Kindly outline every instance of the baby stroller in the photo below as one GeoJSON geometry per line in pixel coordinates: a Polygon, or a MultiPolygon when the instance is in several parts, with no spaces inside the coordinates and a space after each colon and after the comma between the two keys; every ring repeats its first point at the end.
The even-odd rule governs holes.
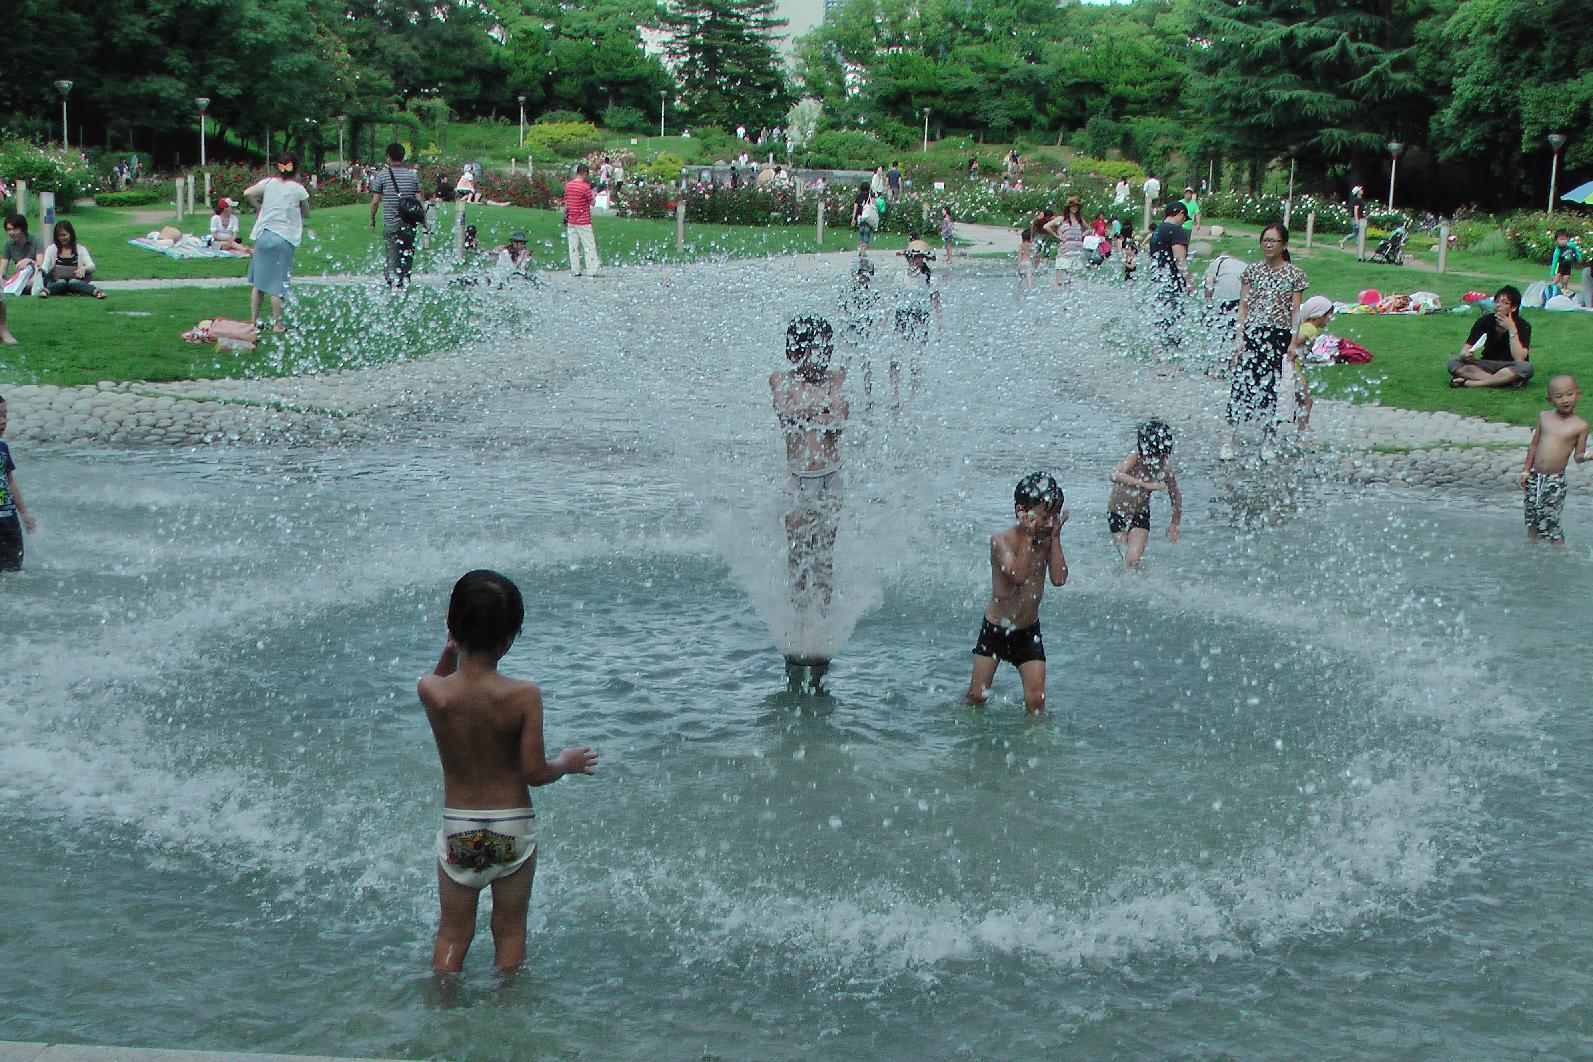
{"type": "Polygon", "coordinates": [[[1395,265],[1404,265],[1404,254],[1403,250],[1407,237],[1407,230],[1402,223],[1394,229],[1365,261],[1395,265]]]}

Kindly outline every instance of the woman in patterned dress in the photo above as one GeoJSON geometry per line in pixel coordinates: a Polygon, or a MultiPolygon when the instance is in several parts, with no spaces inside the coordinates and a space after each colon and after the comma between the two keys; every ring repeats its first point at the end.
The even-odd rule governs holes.
{"type": "Polygon", "coordinates": [[[1226,413],[1231,429],[1220,450],[1219,459],[1232,460],[1235,455],[1235,425],[1259,421],[1263,424],[1262,458],[1269,461],[1274,455],[1279,379],[1303,294],[1310,284],[1305,272],[1292,263],[1288,250],[1289,232],[1281,223],[1265,227],[1260,240],[1264,260],[1248,265],[1241,275],[1241,294],[1236,324],[1240,337],[1231,362],[1232,386],[1226,413]]]}

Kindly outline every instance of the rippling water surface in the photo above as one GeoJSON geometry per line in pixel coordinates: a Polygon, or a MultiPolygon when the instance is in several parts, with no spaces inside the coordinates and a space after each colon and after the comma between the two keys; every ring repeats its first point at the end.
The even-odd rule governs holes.
{"type": "MultiPolygon", "coordinates": [[[[1210,433],[1184,431],[1185,542],[1169,546],[1160,498],[1147,571],[1126,578],[1103,525],[1108,476],[1158,395],[1111,354],[1136,328],[1114,297],[1012,300],[996,279],[954,278],[922,395],[904,415],[854,397],[833,638],[842,644],[824,696],[789,693],[772,634],[786,619],[780,518],[782,451],[767,392],[788,315],[828,307],[835,282],[748,266],[635,273],[573,293],[545,293],[498,345],[458,353],[460,387],[367,441],[323,451],[284,447],[137,453],[32,447],[18,452],[24,488],[43,525],[23,576],[0,583],[0,794],[12,857],[0,866],[0,1038],[453,1058],[1031,1058],[1075,1056],[1504,1057],[1589,1052],[1588,635],[1589,549],[1526,550],[1512,499],[1369,491],[1288,468],[1266,475],[1217,467],[1210,433]],[[439,998],[425,969],[436,904],[431,855],[441,778],[412,683],[435,660],[451,581],[473,566],[499,567],[526,592],[527,628],[503,666],[544,685],[549,744],[594,743],[601,774],[537,791],[543,835],[527,975],[498,985],[484,926],[457,998],[439,998]],[[1026,720],[1016,674],[1004,668],[987,711],[960,704],[988,582],[987,535],[1009,521],[1012,482],[1034,467],[1052,469],[1068,492],[1070,582],[1043,603],[1052,713],[1026,720]],[[1134,397],[1110,408],[1069,383],[1105,366],[1134,397]]],[[[1593,511],[1575,496],[1566,519],[1575,543],[1593,542],[1593,511]]]]}

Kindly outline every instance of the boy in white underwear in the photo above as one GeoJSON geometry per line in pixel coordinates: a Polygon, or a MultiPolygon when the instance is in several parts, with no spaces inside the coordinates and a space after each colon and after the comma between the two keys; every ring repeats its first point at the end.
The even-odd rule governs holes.
{"type": "Polygon", "coordinates": [[[491,922],[497,970],[511,971],[525,961],[527,917],[538,845],[528,786],[544,786],[568,774],[592,774],[598,756],[588,747],[566,748],[550,762],[545,756],[539,687],[498,674],[497,665],[519,634],[525,616],[521,594],[511,581],[495,572],[480,570],[467,573],[454,586],[447,614],[448,640],[433,673],[420,679],[417,689],[436,742],[444,774],[445,802],[436,847],[441,914],[432,960],[434,973],[459,973],[473,937],[480,890],[490,885],[494,896],[491,922]]]}

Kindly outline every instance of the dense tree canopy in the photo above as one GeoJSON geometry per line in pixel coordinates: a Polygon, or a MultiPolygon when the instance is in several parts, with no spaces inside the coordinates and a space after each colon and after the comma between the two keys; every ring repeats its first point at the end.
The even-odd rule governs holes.
{"type": "Polygon", "coordinates": [[[531,112],[572,111],[631,130],[645,129],[663,97],[677,126],[776,125],[796,96],[817,98],[829,125],[907,143],[928,114],[936,133],[1067,143],[1099,156],[1120,152],[1157,169],[1180,166],[1192,175],[1219,161],[1253,180],[1279,160],[1296,159],[1307,186],[1329,192],[1386,178],[1390,139],[1411,145],[1401,165],[1415,194],[1516,205],[1543,187],[1550,158],[1546,133],[1568,134],[1563,163],[1574,174],[1593,165],[1593,42],[1582,0],[1144,0],[1127,4],[1059,4],[1054,0],[850,0],[796,44],[789,69],[775,55],[773,0],[93,0],[11,0],[6,72],[0,79],[0,124],[36,138],[59,137],[56,78],[70,78],[74,141],[157,151],[163,164],[195,155],[196,96],[209,96],[212,128],[256,152],[266,141],[324,151],[336,115],[347,115],[352,136],[385,123],[515,116],[520,94],[531,112]]]}

